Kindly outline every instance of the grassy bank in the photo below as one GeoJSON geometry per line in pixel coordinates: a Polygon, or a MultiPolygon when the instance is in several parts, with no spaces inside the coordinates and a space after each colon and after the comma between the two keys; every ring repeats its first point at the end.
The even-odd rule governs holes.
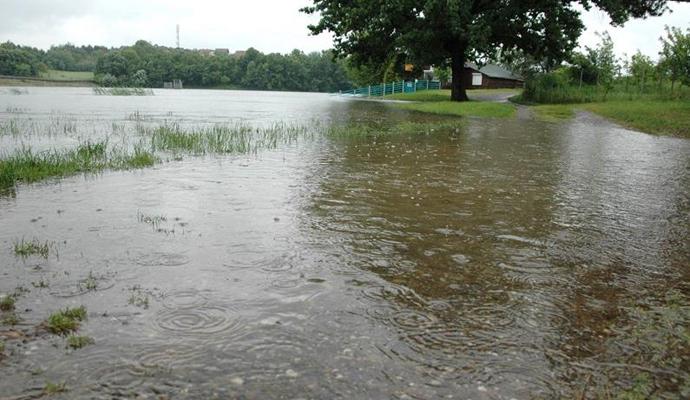
{"type": "Polygon", "coordinates": [[[5,76],[0,76],[0,86],[48,86],[89,87],[95,85],[93,72],[77,72],[67,71],[49,70],[46,72],[42,73],[37,77],[5,76]]]}
{"type": "Polygon", "coordinates": [[[22,78],[14,78],[0,77],[0,87],[24,86],[37,87],[91,87],[95,86],[95,82],[85,81],[53,80],[22,78]]]}
{"type": "Polygon", "coordinates": [[[40,74],[40,78],[49,80],[62,81],[94,81],[94,73],[92,72],[66,71],[56,70],[49,70],[40,74]]]}
{"type": "Polygon", "coordinates": [[[679,137],[690,138],[690,101],[684,100],[645,100],[623,101],[613,101],[579,104],[535,105],[531,107],[537,118],[545,120],[555,120],[572,118],[577,110],[585,110],[600,115],[626,127],[644,132],[661,135],[667,135],[679,137]]]}

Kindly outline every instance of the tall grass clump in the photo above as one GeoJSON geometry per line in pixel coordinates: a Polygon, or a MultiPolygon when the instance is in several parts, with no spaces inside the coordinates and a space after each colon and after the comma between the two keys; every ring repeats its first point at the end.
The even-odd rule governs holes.
{"type": "Polygon", "coordinates": [[[81,322],[87,319],[87,312],[84,306],[73,308],[67,308],[51,314],[46,321],[45,326],[51,333],[63,335],[75,331],[79,328],[81,322]]]}
{"type": "Polygon", "coordinates": [[[0,301],[0,311],[10,311],[14,310],[15,306],[16,300],[15,296],[11,295],[4,295],[0,301]]]}
{"type": "Polygon", "coordinates": [[[0,135],[9,135],[16,136],[20,134],[20,128],[19,123],[15,118],[11,118],[0,122],[0,135]]]}
{"type": "Polygon", "coordinates": [[[279,123],[266,127],[254,127],[241,123],[231,125],[217,125],[209,127],[183,128],[178,124],[166,124],[147,131],[150,136],[151,148],[155,151],[187,152],[194,154],[203,154],[214,153],[218,154],[231,153],[243,154],[256,152],[261,149],[271,149],[282,143],[288,143],[306,135],[309,131],[305,126],[283,123],[279,123]]]}
{"type": "Polygon", "coordinates": [[[108,152],[107,141],[93,143],[89,142],[83,143],[75,149],[64,151],[55,150],[37,153],[30,148],[24,148],[0,160],[0,190],[12,188],[17,182],[30,183],[54,177],[62,177],[82,173],[95,173],[107,169],[121,169],[140,168],[152,165],[155,160],[154,155],[140,147],[135,148],[133,153],[128,153],[120,150],[108,152]]]}
{"type": "Polygon", "coordinates": [[[35,255],[40,256],[47,259],[50,253],[51,248],[55,248],[55,243],[46,241],[47,242],[40,242],[37,238],[27,241],[23,238],[19,241],[15,241],[14,246],[14,252],[16,256],[24,258],[35,255]]]}

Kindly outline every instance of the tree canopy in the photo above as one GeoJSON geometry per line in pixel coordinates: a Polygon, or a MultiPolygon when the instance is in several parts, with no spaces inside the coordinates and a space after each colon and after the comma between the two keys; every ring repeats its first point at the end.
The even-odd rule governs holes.
{"type": "Polygon", "coordinates": [[[509,54],[518,50],[544,62],[547,66],[555,66],[568,57],[583,29],[579,11],[573,6],[580,3],[586,10],[595,5],[609,14],[613,24],[621,24],[631,18],[662,14],[666,9],[666,0],[490,0],[393,0],[389,1],[367,0],[313,0],[313,6],[302,8],[307,14],[320,14],[319,23],[308,27],[314,35],[328,31],[333,33],[335,51],[340,55],[348,55],[356,65],[386,65],[392,57],[402,56],[416,65],[450,65],[453,73],[452,100],[467,100],[462,76],[465,62],[470,59],[490,58],[499,51],[509,54]]]}

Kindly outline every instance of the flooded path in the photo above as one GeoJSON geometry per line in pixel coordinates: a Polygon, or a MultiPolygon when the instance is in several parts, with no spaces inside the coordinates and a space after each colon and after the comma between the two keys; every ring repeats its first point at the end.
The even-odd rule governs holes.
{"type": "MultiPolygon", "coordinates": [[[[0,399],[41,397],[47,382],[64,383],[68,391],[53,398],[330,398],[468,399],[594,398],[629,391],[662,398],[682,398],[690,386],[690,141],[631,132],[590,115],[560,124],[521,119],[454,119],[451,128],[420,134],[314,138],[250,155],[185,157],[142,170],[73,177],[20,187],[13,194],[0,197],[0,294],[17,293],[15,326],[2,321],[0,335],[6,346],[0,362],[0,399]],[[89,316],[78,331],[96,342],[79,350],[66,350],[65,339],[39,327],[49,314],[63,307],[85,305],[89,316]],[[17,257],[12,246],[23,238],[51,242],[50,256],[17,257]]],[[[57,115],[79,127],[47,136],[35,133],[26,143],[70,145],[74,140],[111,132],[109,125],[141,123],[129,117],[135,112],[156,123],[172,119],[185,124],[222,123],[239,119],[259,124],[285,120],[324,123],[402,121],[428,118],[397,111],[375,102],[350,102],[324,95],[162,90],[147,98],[95,97],[81,89],[32,89],[25,96],[0,95],[0,120],[31,120],[50,127],[57,115]]],[[[2,144],[18,147],[18,136],[4,135],[2,144]]]]}

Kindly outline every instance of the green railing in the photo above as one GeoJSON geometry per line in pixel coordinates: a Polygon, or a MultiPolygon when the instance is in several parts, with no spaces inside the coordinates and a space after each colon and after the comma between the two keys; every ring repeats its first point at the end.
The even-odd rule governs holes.
{"type": "Polygon", "coordinates": [[[439,90],[441,86],[439,81],[427,80],[418,80],[414,81],[400,81],[389,83],[385,83],[363,87],[345,91],[340,91],[339,94],[343,95],[365,97],[379,97],[399,93],[410,93],[427,90],[439,90]]]}

